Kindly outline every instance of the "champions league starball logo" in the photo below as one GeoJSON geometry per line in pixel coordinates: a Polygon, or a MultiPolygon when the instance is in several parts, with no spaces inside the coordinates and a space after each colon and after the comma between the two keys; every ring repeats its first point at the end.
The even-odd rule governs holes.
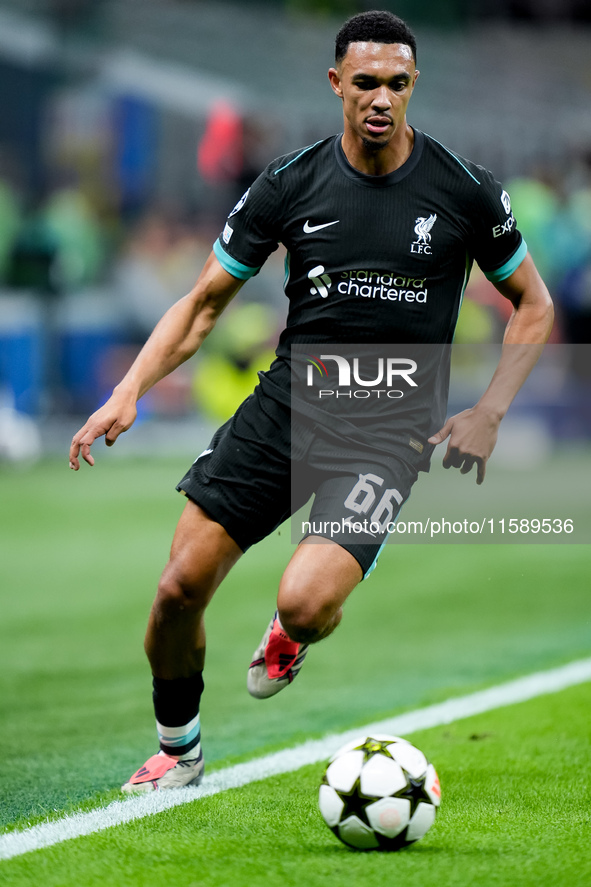
{"type": "Polygon", "coordinates": [[[227,217],[230,218],[237,214],[243,207],[249,195],[250,189],[249,187],[246,192],[242,196],[227,217]]]}

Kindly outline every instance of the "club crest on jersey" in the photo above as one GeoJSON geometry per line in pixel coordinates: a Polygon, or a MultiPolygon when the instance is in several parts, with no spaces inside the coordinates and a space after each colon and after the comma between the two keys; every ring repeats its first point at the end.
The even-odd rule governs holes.
{"type": "Polygon", "coordinates": [[[432,254],[430,243],[431,239],[431,231],[437,219],[437,214],[432,214],[428,217],[418,217],[415,221],[414,231],[417,237],[416,241],[411,244],[410,251],[414,254],[432,254]]]}

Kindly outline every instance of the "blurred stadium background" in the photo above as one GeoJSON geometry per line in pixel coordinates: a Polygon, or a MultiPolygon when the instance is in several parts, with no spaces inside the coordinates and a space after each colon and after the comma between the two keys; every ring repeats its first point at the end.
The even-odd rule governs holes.
{"type": "MultiPolygon", "coordinates": [[[[545,372],[536,373],[524,392],[519,438],[510,438],[521,468],[534,438],[540,458],[558,444],[585,448],[591,433],[589,341],[591,334],[591,10],[588,0],[433,0],[371,3],[352,0],[277,0],[242,2],[185,0],[0,0],[0,463],[28,462],[48,453],[65,452],[78,423],[103,402],[164,310],[191,287],[228,211],[270,158],[341,129],[341,111],[326,82],[336,28],[347,15],[377,5],[405,16],[418,33],[420,78],[408,119],[454,149],[493,170],[510,191],[517,220],[556,301],[558,317],[545,372]]],[[[125,453],[195,453],[214,424],[231,413],[268,361],[287,309],[282,291],[283,259],[279,252],[245,288],[201,353],[143,398],[139,423],[126,440],[125,453]]],[[[457,337],[459,343],[498,343],[507,313],[495,289],[475,270],[467,293],[457,337]]],[[[470,361],[460,361],[454,397],[470,400],[480,379],[470,361]]]]}

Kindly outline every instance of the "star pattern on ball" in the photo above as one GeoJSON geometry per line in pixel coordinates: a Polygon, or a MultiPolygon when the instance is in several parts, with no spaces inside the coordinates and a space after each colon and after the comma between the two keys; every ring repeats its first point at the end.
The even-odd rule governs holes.
{"type": "MultiPolygon", "coordinates": [[[[334,790],[343,802],[344,806],[341,816],[342,821],[352,815],[356,815],[361,821],[370,826],[366,811],[367,803],[377,800],[375,797],[364,795],[361,790],[359,777],[350,790],[334,790]]],[[[420,802],[432,803],[430,798],[425,788],[425,776],[418,779],[413,778],[404,770],[407,780],[407,786],[403,789],[396,792],[393,796],[406,799],[410,802],[410,817],[411,819],[420,802]]]]}
{"type": "Polygon", "coordinates": [[[362,795],[360,788],[360,780],[358,777],[350,791],[336,790],[337,794],[343,802],[344,806],[341,816],[341,820],[344,820],[350,816],[355,815],[368,826],[370,826],[365,809],[368,803],[376,799],[362,795]]]}
{"type": "Polygon", "coordinates": [[[392,739],[385,741],[376,739],[372,737],[367,737],[363,743],[355,748],[354,750],[359,750],[364,752],[364,761],[369,760],[374,754],[381,754],[391,759],[394,759],[388,748],[392,743],[392,739]]]}
{"type": "Polygon", "coordinates": [[[423,776],[418,779],[413,778],[405,771],[408,783],[407,788],[396,793],[398,797],[407,798],[410,802],[411,808],[410,813],[411,818],[421,801],[431,804],[432,802],[425,788],[426,777],[423,776]]]}

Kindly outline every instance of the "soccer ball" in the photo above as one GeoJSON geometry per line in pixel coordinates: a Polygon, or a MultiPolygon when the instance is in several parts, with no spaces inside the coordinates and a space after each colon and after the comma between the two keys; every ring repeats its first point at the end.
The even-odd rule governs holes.
{"type": "Polygon", "coordinates": [[[415,842],[424,836],[432,825],[441,799],[440,783],[435,769],[420,750],[402,738],[379,734],[360,738],[345,745],[332,756],[325,771],[319,793],[320,812],[327,825],[342,842],[353,848],[367,850],[373,849],[396,850],[415,842]]]}

